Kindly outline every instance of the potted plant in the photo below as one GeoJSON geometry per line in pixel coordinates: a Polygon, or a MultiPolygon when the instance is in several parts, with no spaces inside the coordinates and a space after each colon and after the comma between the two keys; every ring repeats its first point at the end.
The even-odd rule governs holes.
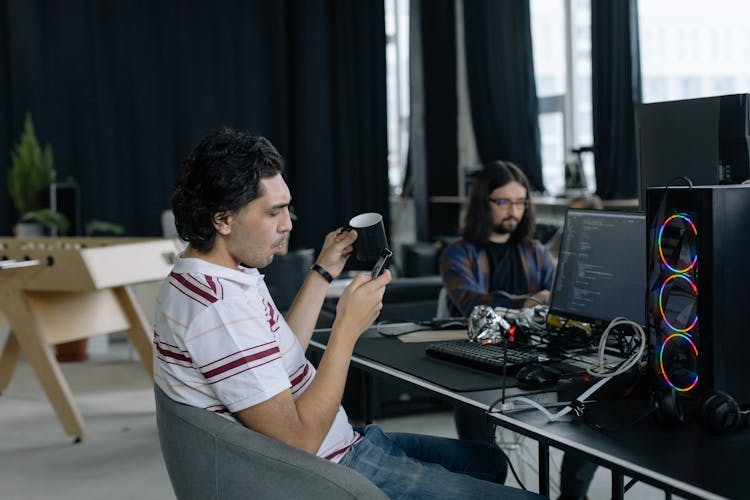
{"type": "Polygon", "coordinates": [[[69,221],[64,215],[49,209],[49,192],[50,184],[54,182],[56,173],[53,167],[53,153],[48,143],[43,150],[39,146],[34,129],[31,114],[27,113],[25,118],[24,129],[20,141],[11,152],[12,163],[8,176],[8,188],[10,197],[20,216],[19,222],[15,228],[15,236],[42,236],[42,227],[57,229],[58,234],[66,234],[69,226],[69,221]]]}

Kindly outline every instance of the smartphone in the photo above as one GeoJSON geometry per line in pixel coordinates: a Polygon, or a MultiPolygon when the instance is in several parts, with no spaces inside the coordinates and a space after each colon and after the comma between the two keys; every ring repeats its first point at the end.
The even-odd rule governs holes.
{"type": "Polygon", "coordinates": [[[387,248],[385,248],[378,259],[373,268],[371,274],[371,276],[373,279],[379,276],[382,272],[385,266],[392,255],[392,252],[387,248]]]}

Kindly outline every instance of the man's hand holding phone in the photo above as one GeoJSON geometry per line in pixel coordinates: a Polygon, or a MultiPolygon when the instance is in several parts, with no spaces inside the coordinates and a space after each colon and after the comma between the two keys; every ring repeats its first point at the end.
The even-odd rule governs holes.
{"type": "Polygon", "coordinates": [[[378,277],[382,272],[392,255],[392,251],[387,248],[385,248],[376,262],[371,272],[371,278],[373,279],[378,277]]]}

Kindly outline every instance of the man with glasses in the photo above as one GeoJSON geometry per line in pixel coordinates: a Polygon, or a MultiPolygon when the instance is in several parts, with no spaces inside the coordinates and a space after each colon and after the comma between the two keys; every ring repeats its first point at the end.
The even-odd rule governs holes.
{"type": "Polygon", "coordinates": [[[440,269],[448,297],[448,306],[452,316],[468,316],[476,305],[519,308],[548,303],[555,267],[553,257],[540,242],[533,240],[535,225],[534,209],[530,202],[530,185],[524,173],[514,164],[506,161],[497,161],[487,165],[476,175],[461,233],[462,238],[445,249],[440,260],[440,269]]]}
{"type": "MultiPolygon", "coordinates": [[[[535,231],[535,215],[530,200],[530,187],[527,177],[515,164],[505,161],[496,161],[486,165],[475,177],[461,233],[461,239],[445,248],[440,259],[440,270],[448,298],[448,308],[452,316],[469,316],[476,305],[518,308],[548,303],[556,264],[551,255],[539,241],[532,239],[535,231]]],[[[495,443],[494,425],[489,425],[483,412],[456,407],[454,413],[457,434],[463,439],[495,443]]]]}

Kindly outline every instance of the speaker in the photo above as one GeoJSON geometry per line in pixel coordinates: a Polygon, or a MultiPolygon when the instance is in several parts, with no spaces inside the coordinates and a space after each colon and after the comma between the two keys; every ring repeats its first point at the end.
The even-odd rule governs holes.
{"type": "Polygon", "coordinates": [[[750,185],[727,185],[723,186],[686,186],[647,189],[647,316],[649,341],[649,371],[652,388],[656,393],[671,388],[680,397],[698,400],[708,391],[723,390],[742,401],[750,401],[750,359],[750,344],[747,339],[750,290],[743,271],[750,262],[750,227],[746,221],[750,212],[750,185]]]}

